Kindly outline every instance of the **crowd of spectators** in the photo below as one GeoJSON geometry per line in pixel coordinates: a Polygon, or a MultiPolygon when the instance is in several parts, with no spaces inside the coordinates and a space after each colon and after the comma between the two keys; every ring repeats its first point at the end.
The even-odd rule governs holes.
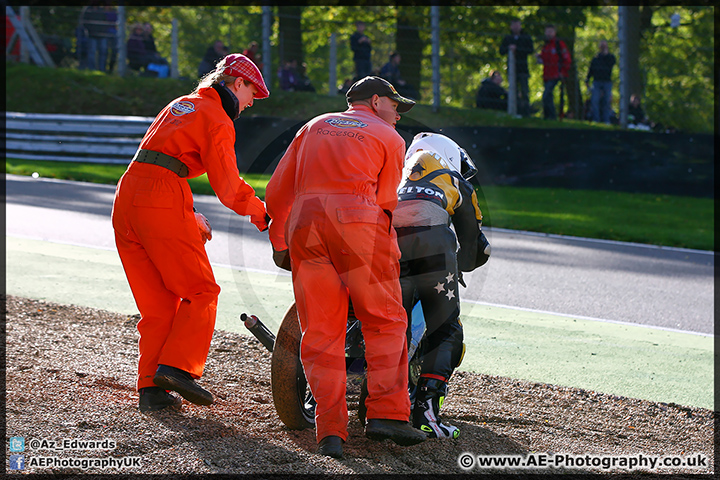
{"type": "MultiPolygon", "coordinates": [[[[573,60],[565,42],[557,36],[555,25],[545,25],[543,44],[536,53],[532,37],[523,30],[521,20],[516,18],[509,22],[510,32],[504,36],[499,48],[500,54],[508,58],[508,73],[512,56],[515,62],[517,114],[526,118],[536,112],[530,101],[528,57],[532,54],[543,67],[542,116],[546,119],[563,118],[566,83],[573,60]],[[560,113],[556,108],[556,90],[559,85],[560,113]]],[[[113,71],[117,60],[117,8],[108,1],[97,0],[82,9],[77,33],[77,51],[80,68],[97,70],[109,73],[113,71]]],[[[605,39],[598,43],[598,52],[592,59],[585,78],[588,96],[578,117],[587,121],[618,124],[618,114],[613,110],[612,95],[613,86],[612,75],[616,60],[605,39]]],[[[344,79],[343,84],[338,86],[338,93],[344,94],[352,83],[368,75],[377,75],[391,82],[401,95],[417,100],[421,97],[418,89],[403,78],[401,71],[401,56],[397,51],[390,52],[387,62],[378,69],[372,67],[372,42],[366,32],[366,22],[358,21],[349,42],[355,66],[355,77],[344,79]]],[[[127,43],[127,58],[130,69],[149,76],[168,77],[169,62],[157,52],[153,35],[153,26],[149,23],[133,25],[127,43]]],[[[503,76],[499,70],[494,70],[480,83],[475,100],[477,108],[508,111],[508,90],[503,87],[503,76]]],[[[316,91],[306,73],[307,65],[291,58],[283,61],[277,72],[280,90],[288,91],[316,91]]],[[[212,71],[217,63],[229,53],[229,47],[217,39],[208,47],[199,63],[197,73],[201,77],[212,71]]],[[[655,125],[645,116],[639,94],[633,94],[629,104],[628,128],[651,129],[655,125]]],[[[258,42],[252,40],[242,52],[262,70],[261,56],[258,42]]]]}
{"type": "MultiPolygon", "coordinates": [[[[544,42],[539,51],[534,54],[537,62],[543,66],[543,85],[542,104],[543,118],[550,119],[563,118],[566,114],[564,110],[564,101],[566,84],[573,60],[566,44],[562,39],[558,38],[555,26],[547,23],[544,30],[544,42]],[[556,107],[556,89],[559,85],[559,113],[556,107]]],[[[612,79],[613,69],[617,61],[606,40],[599,40],[598,51],[591,61],[585,79],[588,96],[578,117],[587,121],[609,124],[619,124],[618,114],[613,109],[612,97],[613,83],[612,79]]],[[[499,49],[500,54],[508,57],[508,73],[511,69],[511,57],[515,63],[517,112],[522,118],[533,114],[533,108],[530,102],[528,56],[534,53],[533,38],[523,31],[520,19],[516,18],[510,21],[510,32],[503,39],[499,49]]],[[[483,109],[508,110],[507,90],[502,87],[502,75],[495,69],[489,77],[482,81],[476,95],[476,106],[483,109]]],[[[632,94],[629,104],[628,127],[638,129],[651,129],[655,126],[646,116],[640,104],[640,95],[632,94]]]]}

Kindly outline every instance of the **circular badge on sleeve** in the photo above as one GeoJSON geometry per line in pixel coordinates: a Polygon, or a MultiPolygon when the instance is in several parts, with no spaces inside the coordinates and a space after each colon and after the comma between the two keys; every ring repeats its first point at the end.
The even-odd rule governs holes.
{"type": "Polygon", "coordinates": [[[171,107],[171,113],[175,116],[181,116],[189,113],[193,113],[195,111],[195,107],[193,103],[189,101],[180,101],[175,103],[171,107]]]}

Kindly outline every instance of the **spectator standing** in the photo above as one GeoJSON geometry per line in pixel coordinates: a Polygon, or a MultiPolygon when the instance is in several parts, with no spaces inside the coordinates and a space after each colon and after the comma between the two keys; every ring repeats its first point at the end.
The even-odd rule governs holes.
{"type": "Polygon", "coordinates": [[[87,55],[85,63],[85,68],[105,72],[107,71],[108,45],[109,43],[106,13],[105,9],[101,2],[94,2],[84,8],[81,14],[81,22],[82,28],[87,36],[87,55]]]}
{"type": "Polygon", "coordinates": [[[390,82],[397,90],[401,95],[406,96],[414,100],[419,99],[419,94],[415,87],[408,83],[402,78],[400,70],[401,56],[398,52],[392,51],[389,56],[389,61],[380,69],[379,76],[390,82]]]}
{"type": "Polygon", "coordinates": [[[110,73],[114,70],[117,58],[118,49],[117,40],[118,42],[117,31],[118,13],[116,7],[107,3],[105,6],[106,28],[108,40],[108,57],[107,72],[110,73]]]}
{"type": "Polygon", "coordinates": [[[297,59],[292,59],[285,62],[279,73],[280,84],[280,88],[285,91],[295,91],[297,88],[299,78],[297,70],[297,59]]]}
{"type": "Polygon", "coordinates": [[[500,110],[507,111],[507,101],[508,93],[502,86],[503,77],[499,71],[493,70],[490,77],[483,80],[476,96],[476,104],[477,108],[500,110]]]}
{"type": "Polygon", "coordinates": [[[609,52],[608,42],[603,40],[599,42],[599,52],[592,60],[585,80],[586,86],[589,86],[590,79],[593,78],[591,97],[591,104],[592,120],[595,122],[602,122],[610,125],[612,90],[612,69],[616,62],[615,56],[609,52]]]}
{"type": "Polygon", "coordinates": [[[558,83],[562,82],[569,74],[571,62],[571,57],[565,43],[561,40],[556,38],[556,30],[553,24],[549,24],[545,26],[545,43],[540,53],[536,55],[539,63],[543,64],[543,72],[544,90],[542,99],[543,103],[543,111],[545,119],[557,119],[557,113],[554,102],[554,89],[558,83]]]}
{"type": "Polygon", "coordinates": [[[82,22],[82,15],[75,30],[76,42],[75,56],[78,61],[78,69],[89,69],[88,62],[88,39],[87,32],[82,22]]]}
{"type": "Polygon", "coordinates": [[[355,79],[356,81],[371,74],[372,68],[371,57],[372,49],[371,42],[368,36],[364,33],[366,26],[365,22],[361,21],[356,21],[356,31],[350,38],[350,45],[353,52],[353,57],[355,64],[356,74],[355,79]]]}
{"type": "Polygon", "coordinates": [[[213,44],[208,47],[198,67],[198,77],[202,77],[207,74],[215,70],[216,64],[228,54],[228,49],[221,40],[216,40],[213,44]]]}
{"type": "Polygon", "coordinates": [[[316,437],[320,454],[342,459],[344,442],[348,436],[348,415],[346,399],[345,341],[349,298],[362,325],[368,374],[367,419],[364,435],[373,440],[391,439],[399,445],[411,445],[425,441],[425,434],[409,425],[410,407],[408,384],[407,316],[403,308],[399,274],[400,253],[391,219],[398,202],[397,190],[402,172],[405,142],[394,128],[402,113],[406,112],[416,103],[399,95],[393,86],[380,77],[366,77],[354,83],[346,95],[348,110],[316,116],[300,129],[280,160],[266,188],[267,210],[272,219],[269,232],[275,264],[287,268],[288,255],[302,336],[300,355],[309,386],[316,401],[316,437]]]}
{"type": "Polygon", "coordinates": [[[252,41],[248,46],[243,52],[244,55],[251,59],[256,65],[260,69],[262,69],[263,65],[260,61],[262,55],[258,52],[259,48],[259,44],[255,41],[252,41]]]}
{"type": "MultiPolygon", "coordinates": [[[[521,20],[516,18],[511,21],[510,26],[511,33],[505,36],[502,42],[499,50],[501,55],[507,55],[509,51],[514,51],[516,70],[517,99],[518,113],[523,116],[528,116],[530,112],[529,89],[529,72],[527,58],[534,50],[533,42],[531,36],[522,31],[522,27],[521,20]]],[[[510,66],[508,62],[508,75],[510,70],[510,66]]]]}

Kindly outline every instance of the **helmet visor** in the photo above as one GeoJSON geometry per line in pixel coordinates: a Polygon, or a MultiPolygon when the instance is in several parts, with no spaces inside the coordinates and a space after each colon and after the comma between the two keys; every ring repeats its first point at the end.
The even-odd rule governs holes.
{"type": "Polygon", "coordinates": [[[478,171],[474,163],[470,157],[464,149],[460,148],[461,158],[461,174],[464,179],[469,180],[474,176],[475,176],[478,171]]]}

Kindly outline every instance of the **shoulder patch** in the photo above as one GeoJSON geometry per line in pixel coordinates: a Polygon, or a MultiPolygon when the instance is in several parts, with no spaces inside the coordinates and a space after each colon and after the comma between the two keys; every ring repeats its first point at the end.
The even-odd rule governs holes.
{"type": "Polygon", "coordinates": [[[325,119],[325,122],[335,127],[340,128],[363,128],[368,126],[368,125],[358,120],[352,119],[335,118],[325,119]]]}
{"type": "Polygon", "coordinates": [[[189,101],[180,101],[173,104],[170,109],[171,113],[175,116],[181,116],[186,114],[195,112],[195,107],[193,103],[189,101]]]}

